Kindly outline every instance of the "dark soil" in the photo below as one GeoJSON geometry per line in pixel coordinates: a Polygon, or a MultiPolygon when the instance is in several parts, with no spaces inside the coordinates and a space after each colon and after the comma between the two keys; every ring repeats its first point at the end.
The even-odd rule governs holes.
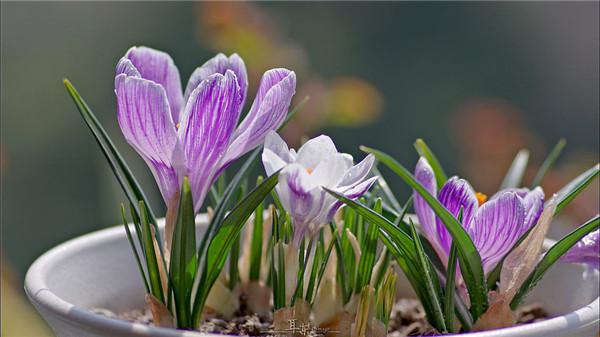
{"type": "MultiPolygon", "coordinates": [[[[248,312],[242,308],[232,320],[226,320],[219,317],[207,317],[199,330],[206,333],[246,336],[267,336],[272,329],[271,317],[262,317],[248,312]]],[[[412,299],[401,299],[393,306],[389,327],[388,337],[423,336],[434,335],[434,332],[425,320],[425,313],[419,301],[412,299]]],[[[92,309],[93,312],[109,317],[149,325],[153,324],[150,309],[142,310],[135,310],[116,314],[110,310],[102,309],[92,309]]],[[[546,319],[548,315],[540,304],[523,305],[517,310],[518,324],[532,323],[546,319]]]]}

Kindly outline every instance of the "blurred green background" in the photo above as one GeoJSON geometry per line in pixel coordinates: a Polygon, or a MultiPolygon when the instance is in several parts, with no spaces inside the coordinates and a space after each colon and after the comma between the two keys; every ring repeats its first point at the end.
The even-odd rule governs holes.
{"type": "MultiPolygon", "coordinates": [[[[31,323],[31,311],[21,296],[23,274],[35,258],[56,244],[88,232],[118,223],[118,204],[123,198],[107,164],[62,86],[61,79],[68,77],[90,104],[142,181],[157,209],[163,207],[148,168],[124,142],[116,123],[113,87],[115,63],[131,45],[146,45],[171,53],[185,82],[194,68],[219,51],[239,53],[246,61],[253,91],[264,69],[285,66],[298,72],[297,101],[308,94],[312,99],[284,135],[294,145],[303,137],[327,132],[341,149],[362,158],[358,145],[367,144],[390,153],[411,168],[417,159],[411,143],[420,136],[435,150],[450,173],[469,177],[477,190],[492,194],[515,153],[524,146],[532,150],[532,174],[556,141],[563,136],[569,142],[557,168],[550,173],[544,187],[549,194],[580,172],[598,162],[599,144],[599,2],[499,3],[330,2],[326,3],[213,3],[112,3],[12,3],[2,2],[1,32],[2,132],[1,152],[3,300],[2,323],[4,336],[44,336],[48,331],[31,323]]],[[[564,217],[564,224],[577,224],[598,212],[598,184],[574,203],[564,217]]],[[[409,193],[398,180],[389,179],[405,197],[409,193]]]]}

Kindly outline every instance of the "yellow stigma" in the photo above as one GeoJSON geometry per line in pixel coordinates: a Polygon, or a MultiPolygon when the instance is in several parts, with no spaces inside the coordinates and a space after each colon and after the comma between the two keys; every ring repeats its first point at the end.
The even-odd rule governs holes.
{"type": "Polygon", "coordinates": [[[313,170],[313,168],[306,168],[306,170],[309,175],[312,174],[313,170]]]}
{"type": "Polygon", "coordinates": [[[180,123],[177,123],[176,126],[177,131],[178,130],[180,126],[180,123]]]}
{"type": "Polygon", "coordinates": [[[477,193],[475,194],[478,201],[478,203],[480,206],[487,201],[488,198],[487,195],[484,194],[479,192],[475,192],[477,193]]]}

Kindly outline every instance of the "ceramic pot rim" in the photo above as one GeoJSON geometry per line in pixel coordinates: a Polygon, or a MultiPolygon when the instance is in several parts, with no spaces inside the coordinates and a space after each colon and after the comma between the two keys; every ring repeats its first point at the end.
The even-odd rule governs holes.
{"type": "MultiPolygon", "coordinates": [[[[55,262],[60,260],[92,245],[102,245],[125,235],[121,225],[96,231],[67,241],[51,249],[35,260],[27,272],[25,280],[25,291],[27,295],[39,310],[50,313],[71,325],[75,322],[83,327],[88,327],[114,334],[133,334],[141,336],[186,337],[211,336],[224,336],[195,332],[155,327],[137,323],[133,323],[103,316],[68,302],[55,294],[47,287],[46,278],[55,262]]],[[[488,337],[493,336],[497,337],[536,334],[555,334],[560,331],[568,332],[574,329],[581,329],[593,324],[598,324],[600,307],[600,296],[587,305],[569,313],[542,321],[493,331],[469,333],[461,334],[470,337],[488,337]]],[[[203,214],[197,217],[197,222],[201,225],[207,222],[207,216],[203,214]]],[[[545,245],[549,246],[554,242],[546,239],[545,245]]]]}

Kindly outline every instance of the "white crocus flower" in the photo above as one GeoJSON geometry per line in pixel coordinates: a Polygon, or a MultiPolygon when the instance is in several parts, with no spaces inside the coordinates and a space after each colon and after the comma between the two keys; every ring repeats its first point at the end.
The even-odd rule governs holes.
{"type": "Polygon", "coordinates": [[[342,204],[322,188],[327,188],[343,194],[350,199],[355,199],[366,193],[377,177],[366,179],[374,163],[374,155],[369,155],[357,165],[353,165],[353,159],[351,155],[338,152],[333,142],[328,136],[322,135],[307,141],[297,152],[293,149],[289,149],[283,139],[275,132],[270,132],[266,136],[262,158],[266,173],[270,175],[281,169],[279,180],[276,190],[283,206],[290,215],[294,225],[294,242],[298,243],[301,238],[308,234],[310,238],[323,226],[331,221],[336,211],[342,204]]]}

